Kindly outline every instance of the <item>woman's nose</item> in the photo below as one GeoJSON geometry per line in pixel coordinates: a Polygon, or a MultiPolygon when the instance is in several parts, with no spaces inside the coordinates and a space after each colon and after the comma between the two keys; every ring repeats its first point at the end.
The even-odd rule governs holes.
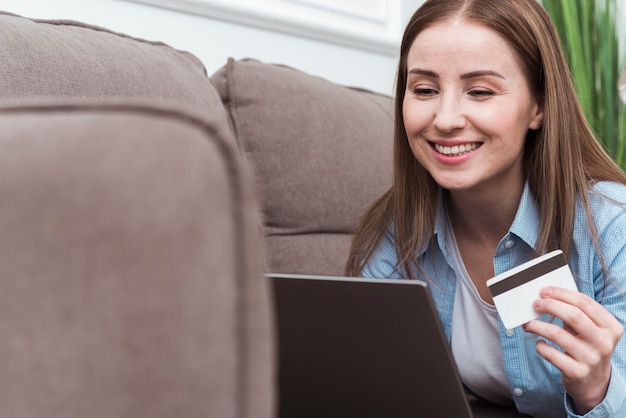
{"type": "Polygon", "coordinates": [[[464,127],[466,123],[466,119],[462,110],[461,100],[453,95],[447,95],[443,94],[439,101],[434,119],[433,124],[437,129],[443,132],[450,132],[464,127]]]}

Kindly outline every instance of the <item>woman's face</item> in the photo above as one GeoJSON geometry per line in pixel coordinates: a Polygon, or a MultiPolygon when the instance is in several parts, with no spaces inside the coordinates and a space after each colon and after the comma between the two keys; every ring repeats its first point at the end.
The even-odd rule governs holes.
{"type": "Polygon", "coordinates": [[[532,96],[518,58],[507,42],[498,34],[485,26],[460,20],[448,20],[430,26],[418,35],[411,46],[407,58],[408,77],[403,105],[403,117],[409,144],[416,158],[429,172],[441,187],[454,191],[490,192],[522,187],[524,178],[522,156],[525,137],[528,129],[539,129],[543,115],[541,108],[536,98],[532,96]]]}

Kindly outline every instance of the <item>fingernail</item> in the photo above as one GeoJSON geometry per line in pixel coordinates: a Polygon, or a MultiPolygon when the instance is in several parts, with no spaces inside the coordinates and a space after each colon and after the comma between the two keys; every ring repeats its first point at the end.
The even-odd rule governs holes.
{"type": "Polygon", "coordinates": [[[552,295],[554,291],[554,288],[550,286],[546,287],[544,287],[541,291],[541,295],[545,297],[548,297],[552,295]]]}
{"type": "Polygon", "coordinates": [[[538,310],[542,305],[543,303],[544,302],[540,299],[533,301],[533,307],[538,310]]]}

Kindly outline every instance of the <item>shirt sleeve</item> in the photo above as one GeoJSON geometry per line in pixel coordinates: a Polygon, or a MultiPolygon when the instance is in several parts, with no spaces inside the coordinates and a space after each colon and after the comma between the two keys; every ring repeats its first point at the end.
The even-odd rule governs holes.
{"type": "Polygon", "coordinates": [[[397,267],[397,255],[395,250],[394,237],[391,228],[387,230],[387,231],[365,265],[362,271],[362,276],[368,278],[384,278],[401,279],[403,278],[397,267]]]}
{"type": "MultiPolygon", "coordinates": [[[[609,278],[601,274],[595,279],[596,299],[626,327],[626,237],[624,233],[626,229],[626,205],[615,203],[607,205],[612,209],[594,213],[600,238],[605,263],[609,273],[609,278]]],[[[626,417],[626,358],[626,338],[622,337],[613,353],[611,378],[605,400],[582,417],[586,418],[609,418],[626,417]]],[[[571,398],[566,395],[565,404],[568,416],[572,418],[580,416],[573,413],[571,398]]]]}
{"type": "Polygon", "coordinates": [[[568,418],[597,418],[622,417],[626,416],[626,385],[623,378],[618,369],[614,367],[612,373],[607,393],[603,402],[598,405],[593,409],[583,416],[573,413],[573,403],[569,395],[565,394],[565,403],[568,418]]]}

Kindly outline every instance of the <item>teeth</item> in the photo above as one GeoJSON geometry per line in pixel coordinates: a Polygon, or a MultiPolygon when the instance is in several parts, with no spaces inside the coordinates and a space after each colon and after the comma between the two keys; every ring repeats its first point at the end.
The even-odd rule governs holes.
{"type": "Polygon", "coordinates": [[[464,153],[469,152],[476,149],[479,145],[479,143],[467,143],[469,144],[464,144],[452,146],[453,147],[438,145],[440,144],[434,144],[436,151],[444,155],[457,156],[464,153]]]}

